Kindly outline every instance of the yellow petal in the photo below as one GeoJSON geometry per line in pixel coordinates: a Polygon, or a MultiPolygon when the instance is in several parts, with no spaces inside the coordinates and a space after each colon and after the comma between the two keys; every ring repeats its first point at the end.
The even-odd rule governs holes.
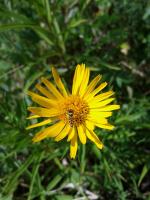
{"type": "Polygon", "coordinates": [[[78,145],[77,136],[77,132],[75,129],[75,133],[74,136],[71,140],[70,149],[70,157],[74,159],[76,156],[77,149],[78,145]]]}
{"type": "Polygon", "coordinates": [[[50,99],[54,99],[55,97],[46,89],[39,84],[35,84],[37,85],[35,86],[37,90],[38,90],[45,96],[50,99]]]}
{"type": "Polygon", "coordinates": [[[41,117],[37,115],[32,115],[26,118],[27,119],[35,119],[41,117]]]}
{"type": "MultiPolygon", "coordinates": [[[[110,111],[120,109],[120,105],[107,105],[109,106],[105,106],[101,108],[97,108],[97,111],[101,112],[102,111],[107,112],[105,111],[110,111]]],[[[94,109],[93,108],[93,110],[94,110],[94,109]]],[[[95,110],[96,110],[96,109],[95,108],[95,110]]]]}
{"type": "Polygon", "coordinates": [[[89,139],[96,144],[96,146],[100,149],[104,148],[103,147],[103,143],[102,143],[94,132],[95,131],[89,130],[91,129],[86,129],[86,134],[89,139]]]}
{"type": "Polygon", "coordinates": [[[85,70],[85,65],[83,64],[79,65],[77,65],[74,76],[73,80],[72,93],[74,95],[78,93],[80,88],[81,83],[83,79],[85,70]]]}
{"type": "Polygon", "coordinates": [[[89,68],[85,68],[85,70],[81,84],[79,92],[79,95],[82,97],[85,92],[86,89],[89,81],[90,71],[90,69],[89,68]]]}
{"type": "Polygon", "coordinates": [[[103,93],[96,96],[95,96],[93,100],[96,101],[94,100],[99,101],[100,101],[104,100],[113,95],[114,95],[114,92],[113,91],[110,91],[103,93]]]}
{"type": "Polygon", "coordinates": [[[105,106],[115,100],[115,98],[110,98],[103,101],[97,102],[90,102],[89,105],[90,109],[94,109],[99,108],[105,106]]]}
{"type": "Polygon", "coordinates": [[[86,137],[85,130],[82,125],[81,125],[77,127],[79,138],[82,144],[86,144],[86,137]]]}
{"type": "Polygon", "coordinates": [[[99,92],[102,90],[107,86],[107,82],[105,82],[101,83],[92,93],[94,94],[94,96],[99,92]]]}
{"type": "Polygon", "coordinates": [[[86,122],[86,126],[89,128],[87,129],[94,130],[95,127],[93,122],[87,120],[86,122]]]}
{"type": "Polygon", "coordinates": [[[97,127],[105,129],[112,130],[115,128],[113,125],[109,124],[105,124],[95,123],[95,127],[96,125],[97,127]]]}
{"type": "Polygon", "coordinates": [[[56,137],[61,131],[64,127],[65,125],[63,121],[61,121],[57,123],[37,133],[33,139],[33,142],[38,142],[46,138],[51,137],[56,137]]]}
{"type": "Polygon", "coordinates": [[[95,77],[91,82],[86,89],[84,96],[85,98],[86,96],[86,95],[90,94],[94,89],[102,77],[102,76],[99,75],[95,77]]]}
{"type": "Polygon", "coordinates": [[[43,121],[42,122],[31,125],[26,128],[27,130],[32,128],[42,126],[47,124],[53,121],[50,119],[48,119],[43,121]]]}
{"type": "Polygon", "coordinates": [[[28,107],[28,110],[32,112],[32,113],[41,117],[54,117],[60,115],[60,112],[55,109],[49,109],[38,107],[28,107]]]}
{"type": "Polygon", "coordinates": [[[98,110],[100,109],[92,109],[91,108],[90,113],[88,116],[90,119],[90,117],[93,118],[93,117],[99,119],[100,118],[104,118],[112,116],[112,112],[102,112],[98,110]]]}
{"type": "Polygon", "coordinates": [[[68,136],[67,142],[68,140],[68,142],[74,137],[75,131],[75,127],[73,127],[68,136]]]}
{"type": "Polygon", "coordinates": [[[53,84],[49,81],[43,77],[42,76],[41,80],[45,85],[52,93],[56,98],[60,99],[61,98],[62,100],[63,97],[53,84]]]}
{"type": "Polygon", "coordinates": [[[60,90],[63,95],[67,97],[68,95],[63,83],[62,82],[59,76],[59,75],[54,67],[52,67],[52,73],[56,84],[60,90]]]}
{"type": "Polygon", "coordinates": [[[30,95],[31,96],[33,101],[44,107],[50,108],[51,107],[55,105],[56,105],[56,99],[55,101],[47,98],[39,95],[33,92],[29,91],[28,90],[28,95],[30,95]]]}
{"type": "Polygon", "coordinates": [[[39,105],[46,108],[51,108],[52,106],[52,104],[46,101],[44,100],[46,99],[40,98],[32,98],[33,101],[39,105]]]}
{"type": "Polygon", "coordinates": [[[85,96],[86,100],[89,101],[99,92],[107,86],[107,83],[105,82],[101,84],[94,90],[94,91],[86,95],[85,96]]]}
{"type": "Polygon", "coordinates": [[[61,140],[67,136],[70,130],[70,126],[68,125],[65,126],[65,127],[59,134],[55,139],[56,142],[57,140],[57,142],[61,140]]]}
{"type": "Polygon", "coordinates": [[[90,119],[89,117],[87,121],[90,121],[94,123],[95,125],[95,123],[106,124],[108,123],[108,120],[104,118],[98,118],[94,116],[93,115],[90,119]]]}

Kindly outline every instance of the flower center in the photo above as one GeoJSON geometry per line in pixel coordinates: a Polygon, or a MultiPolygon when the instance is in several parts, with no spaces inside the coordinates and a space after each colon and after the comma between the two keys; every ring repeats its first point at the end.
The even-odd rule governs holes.
{"type": "Polygon", "coordinates": [[[71,127],[75,126],[79,126],[80,124],[84,124],[86,119],[87,119],[87,115],[89,112],[89,108],[87,104],[84,100],[77,96],[68,96],[64,101],[59,104],[59,107],[62,112],[60,113],[63,113],[59,118],[70,124],[71,127]]]}

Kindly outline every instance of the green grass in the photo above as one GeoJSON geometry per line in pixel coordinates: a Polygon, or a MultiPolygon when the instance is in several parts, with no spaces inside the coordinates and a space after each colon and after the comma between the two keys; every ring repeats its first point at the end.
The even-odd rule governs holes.
{"type": "Polygon", "coordinates": [[[9,0],[0,2],[0,109],[0,200],[29,200],[33,199],[45,200],[50,199],[59,200],[85,199],[90,199],[94,196],[101,200],[114,199],[124,200],[129,199],[146,200],[150,199],[150,161],[149,157],[150,147],[150,136],[149,111],[150,105],[149,90],[150,82],[149,78],[150,44],[149,28],[150,10],[149,2],[137,0],[130,1],[126,0],[121,1],[107,0],[98,1],[84,0],[54,1],[42,0],[30,1],[9,0]],[[57,143],[49,139],[36,144],[32,144],[32,137],[39,129],[28,131],[24,129],[30,123],[27,119],[27,106],[31,104],[31,100],[26,94],[28,88],[32,89],[41,76],[51,77],[50,66],[56,66],[65,84],[71,87],[73,72],[77,63],[84,63],[92,69],[92,77],[100,73],[109,84],[108,88],[116,91],[117,102],[121,105],[121,109],[115,112],[111,120],[116,126],[115,131],[108,131],[96,128],[96,132],[106,146],[101,152],[89,141],[86,146],[79,146],[77,159],[72,161],[69,157],[69,144],[65,141],[57,143]]]}

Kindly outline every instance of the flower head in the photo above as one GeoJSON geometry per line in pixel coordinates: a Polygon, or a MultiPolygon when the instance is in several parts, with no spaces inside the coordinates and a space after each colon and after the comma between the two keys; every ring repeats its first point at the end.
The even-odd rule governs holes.
{"type": "Polygon", "coordinates": [[[52,68],[52,72],[55,82],[56,86],[45,78],[41,78],[42,84],[37,84],[36,87],[40,94],[38,94],[29,91],[28,93],[31,97],[33,101],[40,105],[42,107],[28,107],[28,110],[33,114],[27,119],[40,118],[44,118],[44,121],[28,126],[27,129],[28,129],[44,125],[51,125],[36,134],[33,139],[33,142],[38,142],[46,138],[54,138],[57,142],[67,137],[67,141],[70,142],[70,157],[75,158],[77,150],[78,144],[78,137],[82,144],[86,144],[87,138],[96,144],[99,149],[103,149],[103,144],[97,136],[94,131],[95,126],[106,129],[112,130],[114,127],[113,125],[109,124],[107,118],[112,115],[112,111],[120,108],[120,105],[110,105],[110,103],[116,98],[112,98],[115,92],[111,91],[101,93],[102,89],[103,89],[107,86],[106,82],[99,84],[99,82],[102,77],[100,75],[96,76],[89,84],[90,69],[86,68],[84,64],[80,64],[82,65],[77,65],[73,79],[72,92],[70,93],[66,89],[59,76],[55,68],[52,68]]]}

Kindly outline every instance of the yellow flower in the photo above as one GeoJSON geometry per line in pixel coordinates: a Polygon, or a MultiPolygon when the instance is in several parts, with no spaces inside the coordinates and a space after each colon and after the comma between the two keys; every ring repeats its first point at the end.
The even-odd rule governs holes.
{"type": "Polygon", "coordinates": [[[55,68],[52,68],[52,72],[57,88],[49,81],[45,78],[41,78],[42,85],[38,84],[36,85],[36,89],[42,94],[40,95],[29,91],[28,93],[31,97],[33,101],[40,105],[42,107],[28,107],[28,110],[33,114],[27,119],[40,118],[47,118],[41,122],[28,126],[27,129],[28,129],[48,124],[50,124],[50,126],[39,132],[33,137],[33,142],[38,142],[46,138],[54,138],[57,142],[67,137],[67,141],[70,142],[70,157],[75,158],[78,146],[78,137],[82,144],[86,144],[87,138],[96,144],[99,149],[103,149],[103,144],[94,132],[95,126],[106,129],[112,130],[114,127],[113,125],[109,124],[107,118],[112,115],[112,111],[120,108],[120,105],[108,105],[116,98],[110,98],[115,92],[111,91],[100,93],[106,86],[108,84],[105,82],[98,85],[99,82],[102,76],[98,75],[89,83],[90,70],[83,64],[77,65],[73,80],[72,91],[71,95],[66,89],[59,76],[55,68]]]}

